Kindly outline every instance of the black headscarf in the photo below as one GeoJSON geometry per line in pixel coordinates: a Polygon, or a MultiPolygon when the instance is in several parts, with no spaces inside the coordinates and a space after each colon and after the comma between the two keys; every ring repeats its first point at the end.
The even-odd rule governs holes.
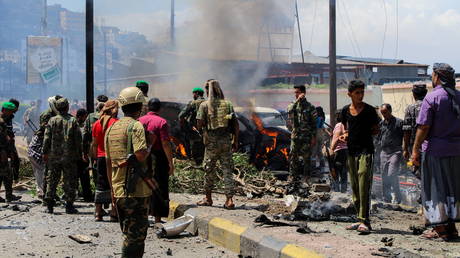
{"type": "Polygon", "coordinates": [[[441,82],[441,85],[443,88],[448,94],[452,104],[452,108],[458,119],[460,119],[460,106],[456,99],[457,97],[457,91],[455,88],[456,84],[455,79],[455,71],[449,64],[443,63],[434,63],[433,68],[433,72],[437,74],[441,82]]]}

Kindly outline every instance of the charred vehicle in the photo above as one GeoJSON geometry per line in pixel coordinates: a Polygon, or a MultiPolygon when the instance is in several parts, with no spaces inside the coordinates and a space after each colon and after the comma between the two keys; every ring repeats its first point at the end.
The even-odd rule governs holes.
{"type": "MultiPolygon", "coordinates": [[[[235,111],[238,117],[240,129],[239,144],[239,151],[249,153],[251,162],[259,169],[265,168],[271,170],[288,170],[288,157],[290,142],[290,133],[286,127],[286,123],[280,112],[272,108],[256,107],[236,107],[235,111]]],[[[174,102],[162,102],[162,108],[159,114],[168,121],[170,128],[171,141],[174,143],[176,157],[181,158],[187,158],[190,151],[189,143],[186,131],[181,126],[178,117],[179,113],[185,104],[174,102]]]]}

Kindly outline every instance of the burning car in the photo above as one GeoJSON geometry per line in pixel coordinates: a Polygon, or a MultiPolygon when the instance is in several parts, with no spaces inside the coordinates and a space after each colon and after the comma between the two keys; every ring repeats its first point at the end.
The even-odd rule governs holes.
{"type": "MultiPolygon", "coordinates": [[[[266,168],[272,170],[288,170],[288,157],[290,141],[290,133],[286,126],[286,123],[280,112],[272,108],[258,107],[236,107],[235,111],[238,117],[240,129],[239,144],[239,151],[249,153],[251,162],[259,169],[266,168]]],[[[171,139],[175,146],[175,153],[176,157],[186,158],[190,152],[189,142],[186,134],[179,122],[178,115],[185,104],[174,102],[162,102],[162,108],[159,114],[169,122],[171,139]]]]}

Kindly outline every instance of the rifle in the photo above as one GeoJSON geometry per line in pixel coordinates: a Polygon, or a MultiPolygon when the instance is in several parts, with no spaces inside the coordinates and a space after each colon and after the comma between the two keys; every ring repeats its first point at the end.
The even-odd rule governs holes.
{"type": "Polygon", "coordinates": [[[149,176],[147,174],[145,170],[134,154],[128,154],[126,163],[127,165],[127,172],[126,179],[125,190],[128,195],[135,192],[137,183],[138,183],[139,179],[143,180],[152,191],[153,195],[161,201],[158,202],[167,207],[168,203],[162,196],[162,193],[160,189],[156,180],[149,176]]]}

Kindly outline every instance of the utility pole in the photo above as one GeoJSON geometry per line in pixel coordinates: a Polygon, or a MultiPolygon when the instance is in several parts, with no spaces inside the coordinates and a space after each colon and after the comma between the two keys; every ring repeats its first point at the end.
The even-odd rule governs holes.
{"type": "Polygon", "coordinates": [[[107,34],[105,29],[103,27],[102,29],[103,33],[104,49],[104,95],[108,96],[107,95],[107,34]]]}
{"type": "Polygon", "coordinates": [[[171,47],[174,48],[175,46],[175,0],[171,0],[171,6],[170,23],[170,33],[171,47]]]}
{"type": "Polygon", "coordinates": [[[337,77],[336,70],[336,0],[330,0],[329,3],[329,66],[330,88],[330,124],[335,126],[335,115],[337,108],[337,80],[336,75],[337,77]]]}
{"type": "Polygon", "coordinates": [[[90,113],[94,111],[94,50],[93,38],[94,20],[94,14],[93,9],[94,5],[93,0],[86,0],[86,60],[86,103],[87,111],[90,113]]]}

